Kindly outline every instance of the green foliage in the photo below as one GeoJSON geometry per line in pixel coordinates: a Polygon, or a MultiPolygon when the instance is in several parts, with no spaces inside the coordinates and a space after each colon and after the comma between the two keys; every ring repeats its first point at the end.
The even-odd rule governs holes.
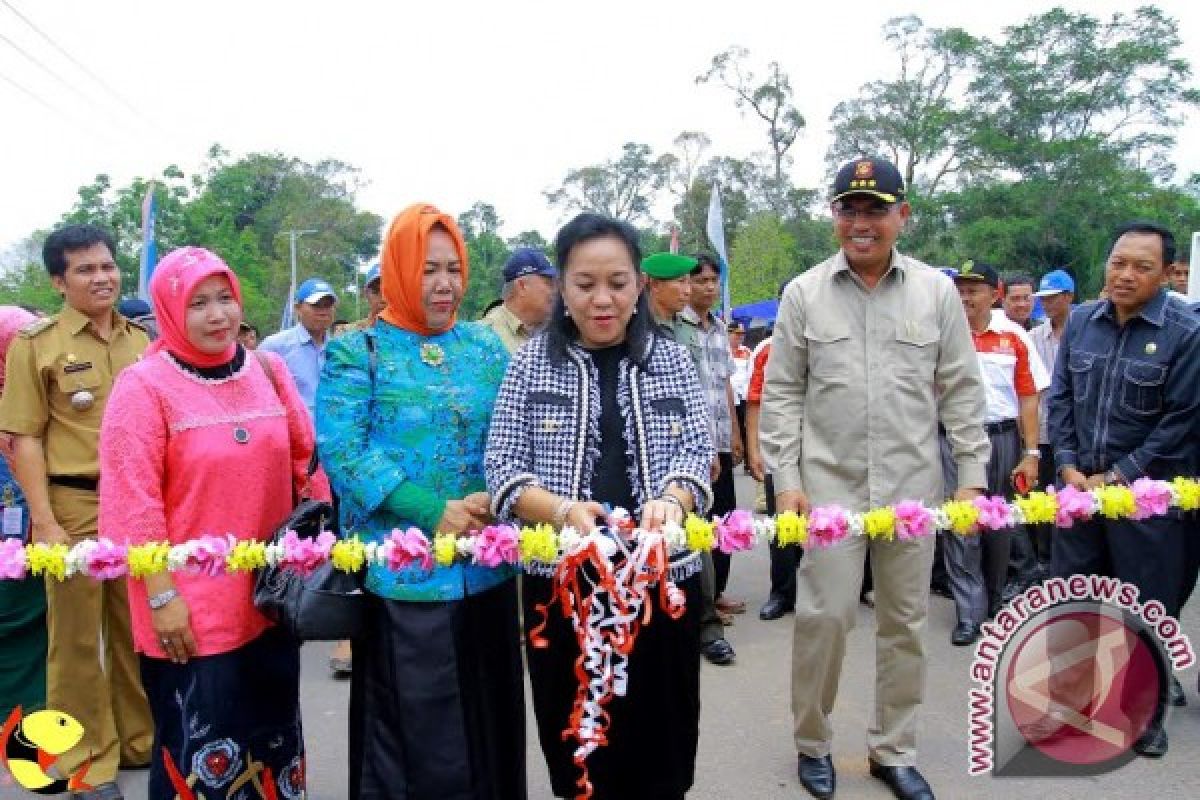
{"type": "Polygon", "coordinates": [[[654,156],[651,148],[645,144],[628,142],[623,146],[621,156],[603,163],[570,170],[559,189],[543,193],[548,203],[567,214],[585,211],[598,212],[617,219],[633,222],[641,221],[649,217],[653,194],[663,186],[668,174],[671,162],[654,156]]]}
{"type": "Polygon", "coordinates": [[[750,217],[739,234],[731,253],[730,287],[731,301],[735,306],[775,297],[780,283],[800,273],[799,251],[796,238],[776,215],[769,212],[759,212],[750,217]]]}
{"type": "MultiPolygon", "coordinates": [[[[333,159],[309,163],[277,153],[256,153],[232,161],[229,152],[214,144],[202,173],[188,177],[172,165],[153,180],[158,207],[155,232],[159,256],[183,245],[203,246],[221,255],[239,276],[243,289],[246,319],[267,333],[278,325],[290,284],[290,255],[287,237],[279,234],[289,229],[313,229],[317,232],[297,240],[297,281],[314,276],[324,277],[340,289],[353,284],[357,265],[378,253],[383,219],[355,207],[354,192],[361,185],[357,169],[333,159]]],[[[138,177],[125,187],[114,188],[108,175],[98,175],[92,183],[80,188],[75,206],[63,216],[62,223],[89,222],[104,226],[115,233],[124,294],[136,293],[141,241],[141,206],[150,182],[138,177]]],[[[10,278],[26,293],[40,291],[30,274],[10,278]]],[[[344,316],[353,313],[352,296],[342,295],[344,316]]]]}

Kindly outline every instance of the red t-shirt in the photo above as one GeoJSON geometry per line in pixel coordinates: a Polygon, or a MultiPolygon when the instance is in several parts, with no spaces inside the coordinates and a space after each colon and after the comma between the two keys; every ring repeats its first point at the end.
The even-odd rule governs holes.
{"type": "Polygon", "coordinates": [[[772,344],[767,340],[760,348],[754,358],[750,382],[747,394],[747,403],[760,404],[765,380],[765,371],[772,344]]]}

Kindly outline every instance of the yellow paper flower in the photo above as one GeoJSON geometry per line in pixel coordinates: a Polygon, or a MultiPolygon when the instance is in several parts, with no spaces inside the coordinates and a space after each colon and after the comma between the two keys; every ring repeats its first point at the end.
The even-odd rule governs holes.
{"type": "Polygon", "coordinates": [[[1094,490],[1097,501],[1098,512],[1103,516],[1109,519],[1121,519],[1131,517],[1136,511],[1136,504],[1132,490],[1125,486],[1104,486],[1094,490]]]}
{"type": "Polygon", "coordinates": [[[251,572],[266,566],[265,546],[263,542],[255,541],[239,540],[234,545],[226,559],[226,569],[228,573],[251,572]]]}
{"type": "Polygon", "coordinates": [[[1014,501],[1021,511],[1026,522],[1030,524],[1051,524],[1055,522],[1057,514],[1057,501],[1055,496],[1045,492],[1035,491],[1026,496],[1017,496],[1014,501]]]}
{"type": "Polygon", "coordinates": [[[776,517],[776,542],[778,546],[799,545],[803,546],[807,541],[807,518],[799,515],[792,511],[786,511],[776,517]]]}
{"type": "Polygon", "coordinates": [[[143,578],[147,576],[161,573],[166,571],[168,567],[167,561],[169,550],[169,545],[163,542],[153,542],[145,544],[128,547],[127,556],[130,576],[134,578],[143,578]]]}
{"type": "Polygon", "coordinates": [[[892,507],[883,507],[868,511],[863,516],[863,531],[868,537],[889,540],[894,539],[895,533],[896,515],[892,507]]]}
{"type": "Polygon", "coordinates": [[[27,563],[30,574],[34,576],[49,575],[62,582],[65,578],[66,566],[66,559],[68,552],[67,546],[62,544],[47,545],[43,543],[37,543],[27,546],[27,563]]]}
{"type": "Polygon", "coordinates": [[[456,538],[453,534],[439,533],[435,535],[433,542],[433,553],[435,561],[438,566],[451,566],[454,562],[456,555],[456,538]]]}
{"type": "Polygon", "coordinates": [[[1176,477],[1172,483],[1177,499],[1177,504],[1180,509],[1186,511],[1194,511],[1200,509],[1200,482],[1195,479],[1182,477],[1176,477]]]}
{"type": "Polygon", "coordinates": [[[330,558],[335,569],[348,573],[356,573],[363,569],[366,557],[364,543],[355,535],[348,539],[340,540],[334,543],[331,549],[330,558]]]}
{"type": "Polygon", "coordinates": [[[688,515],[684,525],[687,541],[687,546],[690,550],[701,551],[711,551],[716,543],[715,524],[705,520],[693,513],[688,515]]]}
{"type": "Polygon", "coordinates": [[[558,547],[557,536],[552,526],[543,523],[533,527],[527,526],[522,529],[519,536],[519,552],[521,561],[526,564],[534,561],[549,563],[554,562],[558,555],[558,547]]]}
{"type": "Polygon", "coordinates": [[[950,528],[955,533],[963,536],[975,533],[979,515],[978,508],[971,502],[951,500],[945,503],[942,510],[946,514],[950,528]]]}

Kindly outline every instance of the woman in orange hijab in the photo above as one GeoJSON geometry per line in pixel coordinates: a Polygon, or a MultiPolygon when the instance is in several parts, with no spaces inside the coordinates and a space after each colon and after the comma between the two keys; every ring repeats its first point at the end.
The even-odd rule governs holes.
{"type": "MultiPolygon", "coordinates": [[[[382,290],[388,306],[372,327],[330,341],[316,399],[316,426],[321,460],[341,501],[342,531],[366,541],[383,541],[394,529],[463,534],[491,522],[483,465],[483,451],[495,399],[507,364],[507,354],[497,336],[479,324],[455,321],[469,275],[465,243],[453,218],[426,204],[413,205],[397,216],[388,229],[381,260],[382,290]]],[[[413,800],[521,800],[526,797],[523,687],[514,570],[457,564],[447,567],[416,565],[399,570],[371,566],[365,580],[370,609],[364,636],[354,642],[349,797],[364,800],[403,797],[413,800]]]]}

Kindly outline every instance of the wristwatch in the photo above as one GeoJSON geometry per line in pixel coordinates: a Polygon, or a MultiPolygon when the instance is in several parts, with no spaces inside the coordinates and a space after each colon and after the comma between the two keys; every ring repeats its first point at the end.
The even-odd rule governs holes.
{"type": "Polygon", "coordinates": [[[1032,457],[1040,460],[1041,456],[1041,452],[1040,449],[1034,448],[1031,448],[1023,450],[1023,456],[1028,457],[1032,457]]]}
{"type": "Polygon", "coordinates": [[[179,593],[174,587],[163,592],[153,596],[148,599],[148,604],[151,610],[159,610],[165,606],[170,602],[180,596],[179,593]]]}

